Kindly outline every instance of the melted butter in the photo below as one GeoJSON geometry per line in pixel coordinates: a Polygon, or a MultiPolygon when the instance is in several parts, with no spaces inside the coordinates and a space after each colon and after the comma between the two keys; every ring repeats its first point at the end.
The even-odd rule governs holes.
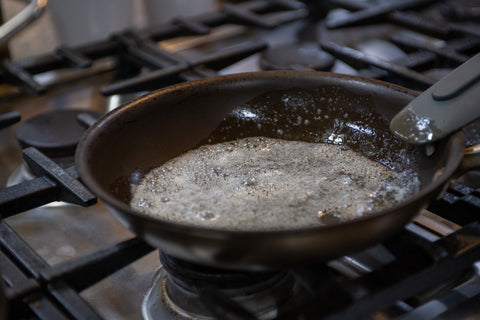
{"type": "Polygon", "coordinates": [[[149,172],[139,184],[131,186],[133,195],[131,206],[137,210],[160,219],[191,225],[200,225],[222,229],[253,230],[287,229],[312,226],[352,219],[389,206],[404,199],[418,190],[419,184],[417,177],[411,173],[398,173],[353,151],[345,146],[319,143],[311,143],[259,137],[205,146],[186,153],[149,172]]]}

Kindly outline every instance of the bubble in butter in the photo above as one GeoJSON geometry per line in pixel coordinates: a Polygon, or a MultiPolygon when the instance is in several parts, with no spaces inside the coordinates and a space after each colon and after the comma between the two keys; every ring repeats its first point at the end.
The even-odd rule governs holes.
{"type": "Polygon", "coordinates": [[[275,230],[299,228],[322,225],[334,221],[349,220],[392,205],[418,191],[419,181],[414,173],[397,173],[379,163],[372,161],[344,146],[338,145],[285,140],[262,137],[253,137],[230,142],[204,146],[186,153],[149,172],[139,184],[131,185],[132,195],[131,206],[142,213],[176,223],[214,228],[241,230],[275,230]]]}

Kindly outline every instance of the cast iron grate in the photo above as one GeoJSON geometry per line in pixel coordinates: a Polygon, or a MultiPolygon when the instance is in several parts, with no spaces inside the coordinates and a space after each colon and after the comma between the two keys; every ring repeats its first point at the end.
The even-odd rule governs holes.
{"type": "Polygon", "coordinates": [[[231,24],[270,29],[286,23],[306,17],[308,13],[300,2],[284,0],[258,0],[232,5],[225,5],[222,10],[207,13],[189,18],[177,18],[171,23],[136,32],[130,31],[114,35],[105,40],[74,48],[62,47],[53,53],[16,62],[5,60],[0,68],[0,82],[5,83],[18,87],[22,92],[32,94],[40,94],[45,92],[49,89],[35,80],[35,75],[49,71],[70,68],[78,69],[91,67],[95,61],[108,57],[116,59],[117,63],[114,69],[120,78],[130,78],[107,86],[102,90],[103,94],[108,95],[132,92],[140,90],[149,90],[181,81],[189,80],[187,73],[193,71],[199,77],[205,77],[204,73],[195,69],[201,65],[214,70],[218,70],[267,47],[264,41],[252,41],[229,48],[223,48],[222,52],[216,52],[201,58],[189,61],[178,56],[172,55],[156,46],[155,42],[184,36],[208,34],[216,26],[231,24]],[[149,72],[140,72],[146,68],[149,72]]]}
{"type": "Polygon", "coordinates": [[[3,219],[18,213],[49,203],[55,201],[62,201],[84,206],[89,206],[95,204],[97,199],[91,192],[78,181],[78,175],[74,167],[63,169],[52,160],[34,148],[31,147],[23,150],[23,155],[25,160],[38,178],[20,183],[0,190],[0,215],[3,219]]]}
{"type": "Polygon", "coordinates": [[[29,319],[33,317],[39,319],[101,319],[91,306],[80,297],[79,292],[118,270],[142,257],[154,249],[138,238],[124,241],[82,257],[52,266],[49,265],[11,229],[5,221],[0,221],[0,265],[3,279],[5,286],[3,294],[7,302],[7,311],[10,319],[29,319]]]}
{"type": "Polygon", "coordinates": [[[17,112],[8,112],[0,114],[0,129],[6,128],[7,127],[19,121],[20,121],[20,114],[17,112]]]}
{"type": "MultiPolygon", "coordinates": [[[[360,75],[384,80],[402,85],[417,90],[424,90],[437,81],[425,72],[437,68],[455,68],[480,50],[479,19],[475,17],[466,18],[459,22],[462,18],[458,15],[447,14],[446,11],[455,11],[460,4],[450,1],[405,1],[391,2],[381,5],[370,5],[366,2],[345,0],[334,0],[333,5],[337,8],[343,8],[351,11],[349,13],[324,22],[321,28],[320,45],[324,50],[356,69],[360,75]],[[386,40],[396,45],[407,53],[406,57],[391,61],[370,55],[354,48],[354,44],[341,44],[328,36],[330,30],[341,30],[346,27],[372,25],[389,22],[401,27],[386,40]],[[436,9],[437,15],[436,19],[429,19],[421,15],[422,10],[432,10],[436,9]]],[[[457,12],[468,12],[465,7],[459,7],[464,9],[457,12]]]]}
{"type": "MultiPolygon", "coordinates": [[[[442,282],[447,282],[459,275],[468,276],[473,273],[472,266],[480,255],[480,190],[457,183],[449,188],[442,198],[432,203],[430,210],[462,226],[460,230],[432,243],[406,230],[382,244],[396,258],[376,269],[352,279],[325,264],[290,270],[310,294],[309,298],[294,306],[278,319],[334,319],[366,316],[379,311],[379,306],[394,314],[405,314],[424,302],[417,296],[442,282]]],[[[101,89],[107,95],[156,88],[173,83],[208,76],[238,60],[265,49],[267,45],[262,41],[247,42],[191,60],[187,60],[160,49],[155,45],[156,41],[187,35],[205,34],[219,24],[232,23],[261,28],[273,28],[284,23],[305,17],[308,13],[295,1],[250,1],[242,4],[226,6],[222,11],[209,13],[192,20],[178,18],[171,24],[160,26],[154,30],[118,34],[104,41],[76,48],[60,48],[52,54],[18,62],[5,62],[2,68],[2,82],[17,85],[27,93],[42,93],[47,89],[36,82],[33,75],[62,68],[89,68],[96,60],[112,56],[121,61],[120,80],[101,89]],[[271,10],[286,13],[275,18],[266,18],[261,15],[271,10]]],[[[79,292],[154,249],[137,238],[118,243],[107,248],[55,266],[50,266],[13,231],[5,221],[0,221],[0,264],[5,287],[4,295],[8,303],[10,317],[49,319],[97,319],[99,315],[79,296],[79,292]]],[[[442,26],[424,21],[405,9],[428,6],[434,1],[404,1],[400,6],[386,6],[376,9],[365,6],[363,2],[336,0],[332,4],[355,11],[340,24],[327,23],[326,27],[332,28],[387,19],[407,29],[435,36],[445,41],[448,50],[422,46],[398,35],[393,35],[390,40],[400,46],[408,47],[408,58],[388,63],[333,42],[321,42],[322,47],[336,57],[361,69],[360,72],[372,77],[396,81],[414,88],[422,89],[434,82],[421,73],[437,63],[452,66],[457,65],[480,48],[480,38],[476,29],[454,22],[442,26]]],[[[0,190],[0,211],[4,218],[53,201],[67,201],[86,206],[95,203],[95,197],[80,184],[74,168],[61,169],[50,159],[33,148],[24,150],[25,159],[40,177],[17,186],[0,190]]],[[[0,129],[18,120],[19,115],[15,113],[0,115],[0,129]]],[[[475,297],[467,297],[451,307],[451,312],[479,299],[475,297]]],[[[236,308],[211,300],[222,310],[235,316],[236,308]]],[[[213,294],[204,300],[214,299],[213,294]]]]}

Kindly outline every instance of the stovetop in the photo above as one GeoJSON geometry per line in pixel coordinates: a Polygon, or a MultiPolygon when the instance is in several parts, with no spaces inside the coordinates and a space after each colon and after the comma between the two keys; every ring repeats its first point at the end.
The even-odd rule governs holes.
{"type": "MultiPolygon", "coordinates": [[[[51,146],[35,134],[23,140],[23,153],[15,136],[18,129],[52,111],[74,110],[75,116],[69,120],[82,131],[96,117],[135,97],[171,84],[224,74],[259,70],[260,66],[271,69],[324,70],[380,79],[421,91],[480,50],[479,3],[474,1],[277,1],[255,0],[225,5],[221,10],[187,18],[183,17],[147,30],[132,30],[114,35],[102,41],[72,48],[62,47],[49,54],[16,61],[5,61],[1,67],[0,118],[0,175],[0,209],[3,219],[0,223],[0,263],[4,289],[0,299],[0,310],[7,306],[8,318],[71,319],[139,319],[150,312],[163,316],[151,300],[157,293],[164,274],[157,251],[120,225],[110,214],[101,201],[79,182],[63,129],[52,129],[62,146],[51,146]]],[[[478,263],[480,259],[480,181],[478,172],[473,172],[459,179],[399,234],[384,242],[362,252],[324,263],[288,270],[301,294],[282,312],[272,316],[279,319],[359,318],[388,319],[465,319],[479,315],[480,285],[478,263]]],[[[248,319],[256,316],[218,298],[218,293],[208,293],[201,299],[206,306],[217,305],[211,313],[225,319],[248,319]]],[[[469,146],[480,142],[479,123],[475,122],[464,129],[469,146]]]]}

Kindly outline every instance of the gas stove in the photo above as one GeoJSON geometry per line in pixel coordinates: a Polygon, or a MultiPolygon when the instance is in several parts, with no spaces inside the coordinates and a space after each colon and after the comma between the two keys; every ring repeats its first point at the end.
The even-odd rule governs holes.
{"type": "MultiPolygon", "coordinates": [[[[84,130],[103,114],[132,99],[168,85],[212,76],[265,69],[322,70],[384,80],[420,91],[425,89],[480,50],[480,3],[476,1],[352,1],[346,0],[316,1],[255,0],[224,4],[219,10],[189,17],[178,17],[167,23],[143,30],[130,30],[112,35],[103,40],[76,47],[62,47],[48,54],[2,63],[0,101],[0,271],[4,282],[0,281],[0,319],[270,319],[464,319],[480,317],[480,175],[475,170],[456,180],[445,192],[400,232],[384,242],[357,253],[326,262],[267,272],[221,270],[194,264],[160,253],[117,222],[99,199],[79,181],[73,158],[75,147],[84,130]]],[[[469,145],[480,144],[479,121],[463,129],[469,145]]]]}

